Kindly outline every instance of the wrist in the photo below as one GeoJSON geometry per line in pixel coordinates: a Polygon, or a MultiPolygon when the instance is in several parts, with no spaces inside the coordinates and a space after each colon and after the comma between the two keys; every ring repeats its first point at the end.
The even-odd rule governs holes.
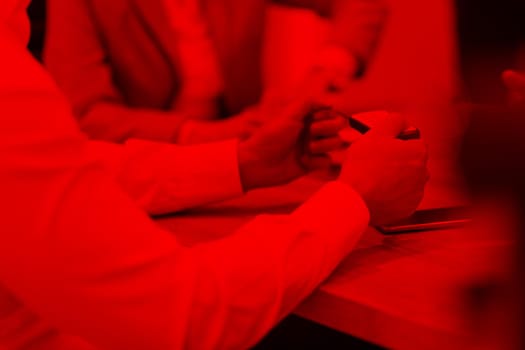
{"type": "Polygon", "coordinates": [[[258,158],[250,149],[246,144],[246,142],[238,142],[237,148],[237,152],[239,168],[239,173],[242,186],[244,193],[258,188],[264,187],[264,181],[262,181],[260,161],[258,158]]]}
{"type": "Polygon", "coordinates": [[[249,151],[248,147],[246,147],[245,142],[239,142],[237,148],[237,152],[239,169],[239,173],[242,187],[244,192],[247,192],[255,189],[261,187],[258,183],[256,173],[257,175],[256,164],[257,162],[253,153],[249,151]]]}

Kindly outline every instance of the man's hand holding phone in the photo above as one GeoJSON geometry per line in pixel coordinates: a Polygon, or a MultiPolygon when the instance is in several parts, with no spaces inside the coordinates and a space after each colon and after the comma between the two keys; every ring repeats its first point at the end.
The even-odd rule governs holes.
{"type": "Polygon", "coordinates": [[[406,129],[406,122],[400,115],[393,115],[353,142],[348,151],[338,180],[349,185],[359,193],[367,205],[371,216],[371,223],[375,225],[392,222],[410,215],[414,212],[422,199],[425,185],[429,177],[427,167],[428,152],[424,143],[420,140],[414,140],[406,141],[398,139],[399,134],[406,129]]]}
{"type": "MultiPolygon", "coordinates": [[[[377,123],[363,135],[359,133],[346,152],[346,159],[343,163],[338,179],[347,184],[359,193],[368,207],[371,217],[371,223],[375,225],[392,222],[407,217],[413,213],[422,199],[425,185],[428,179],[426,145],[420,140],[399,140],[399,135],[406,130],[407,123],[399,114],[393,114],[377,123]]],[[[239,162],[241,179],[245,190],[256,188],[283,184],[305,174],[311,169],[331,167],[332,163],[328,153],[340,149],[345,145],[338,135],[348,121],[332,110],[316,110],[307,99],[297,98],[281,104],[273,110],[271,118],[246,139],[239,143],[239,162]]]]}

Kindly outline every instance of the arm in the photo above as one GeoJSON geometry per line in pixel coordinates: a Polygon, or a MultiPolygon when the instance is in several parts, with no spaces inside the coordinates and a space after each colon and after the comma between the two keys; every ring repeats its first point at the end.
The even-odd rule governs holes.
{"type": "Polygon", "coordinates": [[[14,72],[3,69],[3,85],[0,100],[4,110],[4,126],[1,130],[0,152],[3,156],[0,170],[1,211],[0,280],[27,306],[66,333],[79,335],[97,347],[111,349],[147,349],[190,348],[201,349],[246,348],[253,344],[279,320],[309,294],[353,247],[368,222],[368,212],[360,197],[349,187],[340,183],[330,184],[291,216],[258,218],[227,239],[190,249],[181,247],[174,236],[161,230],[118,189],[102,163],[82,157],[88,146],[73,124],[65,101],[50,88],[41,72],[27,62],[28,57],[16,57],[1,67],[25,67],[14,72]],[[43,84],[24,84],[41,79],[43,84]]]}
{"type": "Polygon", "coordinates": [[[48,5],[49,16],[46,41],[45,60],[48,69],[74,106],[75,113],[82,129],[92,138],[120,142],[132,137],[151,140],[171,142],[175,141],[181,126],[186,118],[184,115],[150,109],[138,109],[128,107],[112,79],[112,68],[107,58],[107,53],[102,42],[86,0],[49,0],[48,5]]]}
{"type": "Polygon", "coordinates": [[[354,62],[356,75],[362,74],[370,60],[372,59],[376,47],[382,33],[388,10],[384,0],[275,0],[286,5],[306,7],[316,11],[320,16],[331,18],[331,32],[329,36],[331,43],[335,47],[340,46],[346,48],[352,55],[354,62]]]}

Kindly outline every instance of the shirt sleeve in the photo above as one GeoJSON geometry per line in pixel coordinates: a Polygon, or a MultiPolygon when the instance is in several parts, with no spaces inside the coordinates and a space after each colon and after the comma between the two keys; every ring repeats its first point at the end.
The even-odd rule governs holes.
{"type": "Polygon", "coordinates": [[[8,210],[1,227],[10,227],[10,235],[3,235],[0,251],[0,277],[21,301],[50,323],[66,333],[80,336],[101,349],[218,349],[247,348],[254,344],[322,282],[349,251],[365,229],[367,222],[366,207],[351,189],[336,183],[328,185],[291,216],[260,216],[226,239],[187,249],[177,243],[176,236],[161,230],[121,192],[94,163],[62,172],[52,179],[20,183],[9,182],[10,186],[25,187],[32,193],[37,190],[47,195],[23,196],[25,204],[31,206],[37,218],[22,221],[11,219],[24,217],[25,209],[15,206],[8,210]]]}
{"type": "MultiPolygon", "coordinates": [[[[46,23],[46,43],[44,53],[45,64],[64,93],[72,103],[77,121],[85,133],[95,139],[117,142],[122,142],[131,137],[157,141],[172,142],[176,141],[181,128],[191,116],[174,111],[165,111],[149,108],[130,108],[122,91],[114,81],[116,72],[110,63],[109,52],[100,33],[100,28],[93,12],[91,1],[81,0],[72,1],[66,0],[50,0],[46,2],[48,19],[46,23]]],[[[123,33],[122,41],[128,36],[123,33]]]]}
{"type": "MultiPolygon", "coordinates": [[[[352,189],[341,183],[330,183],[290,216],[260,216],[225,239],[190,248],[182,247],[177,240],[177,234],[161,230],[116,183],[104,162],[83,156],[89,146],[72,121],[70,108],[35,62],[7,45],[2,56],[0,91],[0,104],[3,108],[3,126],[0,130],[0,213],[0,282],[29,309],[64,333],[81,337],[99,349],[220,349],[247,348],[255,343],[277,322],[289,312],[329,275],[337,264],[352,248],[367,225],[368,213],[364,203],[352,189]]],[[[0,35],[0,46],[6,45],[0,35]]]]}
{"type": "Polygon", "coordinates": [[[139,140],[130,140],[123,145],[94,141],[89,142],[85,153],[87,158],[101,161],[121,186],[138,204],[142,208],[151,214],[159,214],[170,213],[232,198],[244,194],[240,178],[237,154],[237,145],[238,141],[234,140],[189,146],[183,146],[139,140]]]}

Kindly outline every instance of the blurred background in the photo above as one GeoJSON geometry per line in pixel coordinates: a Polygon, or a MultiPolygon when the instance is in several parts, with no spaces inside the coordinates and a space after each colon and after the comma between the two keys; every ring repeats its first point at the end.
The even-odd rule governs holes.
{"type": "Polygon", "coordinates": [[[31,40],[29,46],[30,50],[37,58],[41,59],[41,56],[44,43],[46,19],[46,0],[35,0],[32,1],[28,11],[32,24],[32,33],[31,40]]]}

